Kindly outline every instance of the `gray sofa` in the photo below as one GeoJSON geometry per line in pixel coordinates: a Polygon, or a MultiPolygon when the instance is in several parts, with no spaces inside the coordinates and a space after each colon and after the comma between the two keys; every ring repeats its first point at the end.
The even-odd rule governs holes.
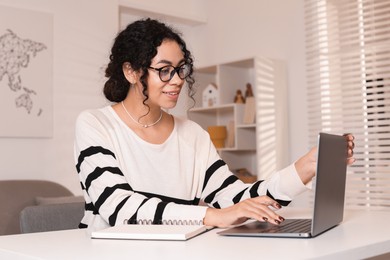
{"type": "Polygon", "coordinates": [[[76,196],[64,186],[54,182],[42,180],[4,180],[0,182],[0,235],[4,235],[24,233],[56,230],[76,228],[83,215],[84,201],[81,196],[76,196]]]}

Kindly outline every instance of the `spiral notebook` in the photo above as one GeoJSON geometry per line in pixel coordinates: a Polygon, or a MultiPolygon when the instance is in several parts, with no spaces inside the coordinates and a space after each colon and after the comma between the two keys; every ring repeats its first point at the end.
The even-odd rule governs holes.
{"type": "Polygon", "coordinates": [[[190,224],[186,223],[180,224],[174,224],[167,223],[158,225],[152,224],[126,224],[110,227],[102,230],[96,231],[91,232],[91,238],[100,239],[117,239],[140,240],[187,240],[203,233],[211,229],[211,227],[206,226],[202,224],[190,224]]]}

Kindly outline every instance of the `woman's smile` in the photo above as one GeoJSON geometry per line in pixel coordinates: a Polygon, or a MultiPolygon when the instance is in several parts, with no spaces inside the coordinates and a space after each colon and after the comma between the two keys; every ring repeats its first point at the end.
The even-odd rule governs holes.
{"type": "Polygon", "coordinates": [[[177,99],[180,93],[180,91],[179,90],[176,90],[172,91],[162,91],[162,93],[166,95],[170,98],[174,98],[177,99]]]}

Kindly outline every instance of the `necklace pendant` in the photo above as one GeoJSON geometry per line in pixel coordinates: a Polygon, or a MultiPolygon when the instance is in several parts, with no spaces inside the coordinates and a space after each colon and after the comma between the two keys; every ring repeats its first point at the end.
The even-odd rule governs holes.
{"type": "Polygon", "coordinates": [[[145,128],[146,128],[150,127],[147,125],[142,126],[145,128]]]}

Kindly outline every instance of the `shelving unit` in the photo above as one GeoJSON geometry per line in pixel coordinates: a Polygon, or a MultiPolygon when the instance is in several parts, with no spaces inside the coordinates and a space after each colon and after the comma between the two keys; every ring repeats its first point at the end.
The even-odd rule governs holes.
{"type": "Polygon", "coordinates": [[[234,145],[218,149],[219,154],[233,172],[238,169],[246,168],[251,173],[258,178],[263,178],[285,165],[288,155],[285,148],[287,136],[286,95],[286,89],[284,67],[281,62],[263,58],[251,58],[195,69],[195,75],[197,92],[194,97],[196,101],[195,107],[188,111],[188,118],[200,124],[206,131],[208,126],[217,125],[229,126],[229,122],[233,121],[234,145]],[[256,122],[249,124],[244,123],[245,104],[237,104],[233,102],[238,88],[245,94],[247,82],[251,84],[256,103],[256,122]],[[202,107],[202,98],[203,90],[211,83],[215,83],[218,89],[219,104],[209,107],[202,107]]]}

